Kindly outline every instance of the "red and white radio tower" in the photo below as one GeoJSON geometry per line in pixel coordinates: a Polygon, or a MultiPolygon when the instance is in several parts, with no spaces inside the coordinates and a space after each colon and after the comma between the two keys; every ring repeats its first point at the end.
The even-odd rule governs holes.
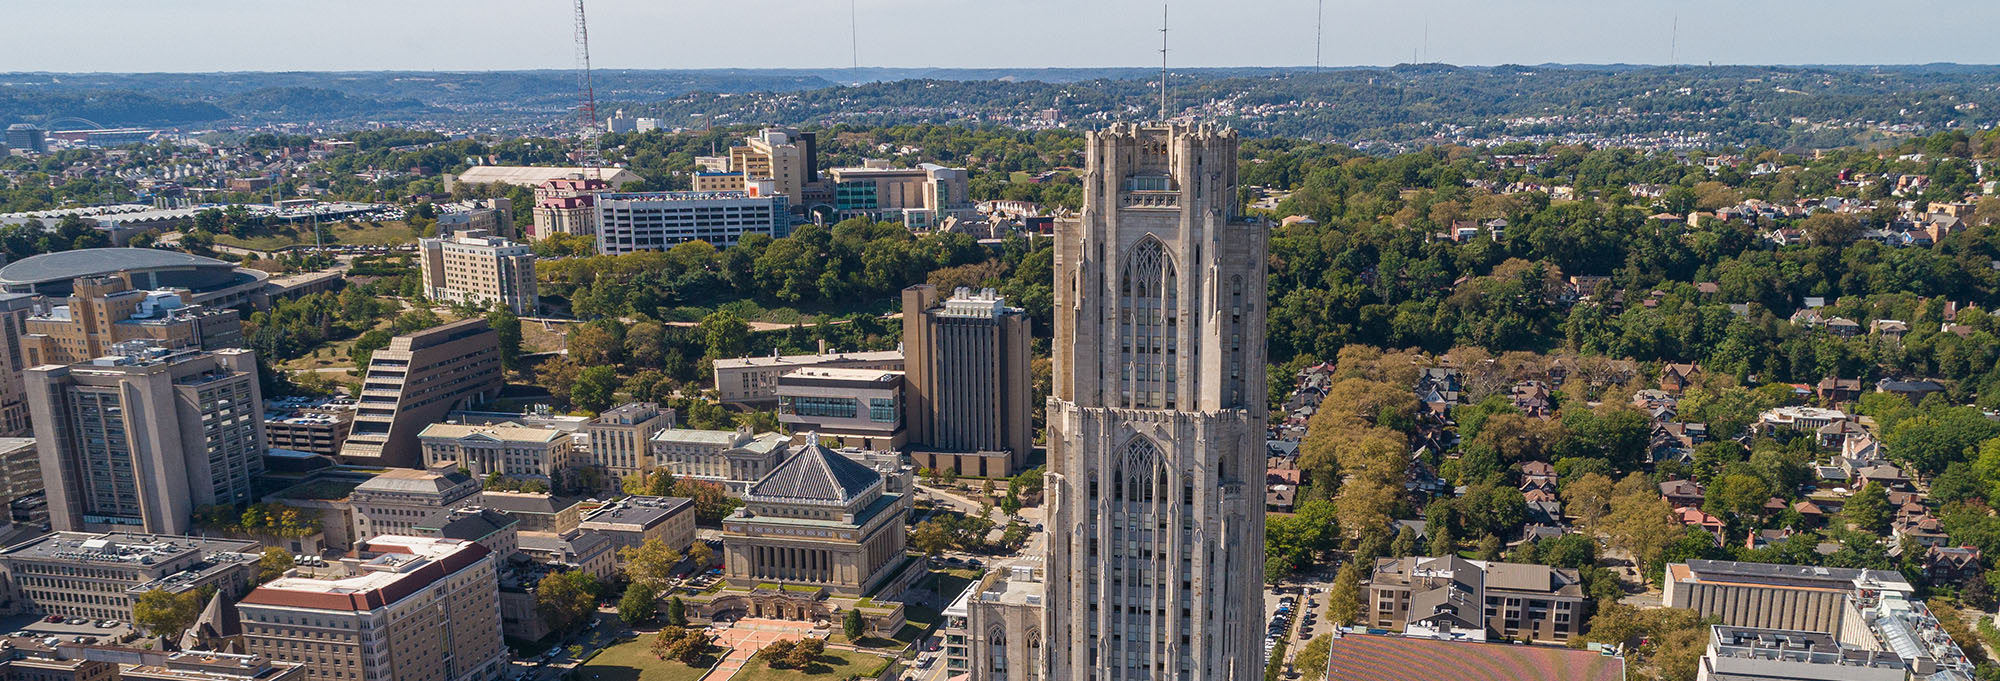
{"type": "Polygon", "coordinates": [[[575,34],[580,124],[578,146],[579,160],[587,179],[599,180],[603,163],[599,147],[600,123],[597,117],[592,80],[584,0],[575,0],[575,34]]]}

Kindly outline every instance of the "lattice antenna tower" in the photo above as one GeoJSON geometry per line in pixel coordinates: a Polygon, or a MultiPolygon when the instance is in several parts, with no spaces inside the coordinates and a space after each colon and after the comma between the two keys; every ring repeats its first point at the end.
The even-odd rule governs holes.
{"type": "Polygon", "coordinates": [[[594,95],[584,0],[574,0],[575,27],[574,32],[578,85],[578,115],[580,124],[578,143],[579,161],[587,179],[601,179],[601,169],[604,164],[599,146],[600,131],[594,95]]]}

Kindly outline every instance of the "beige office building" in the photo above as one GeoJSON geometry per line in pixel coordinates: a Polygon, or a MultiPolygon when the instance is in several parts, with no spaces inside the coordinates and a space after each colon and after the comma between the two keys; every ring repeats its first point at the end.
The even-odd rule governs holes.
{"type": "MultiPolygon", "coordinates": [[[[14,652],[11,657],[0,661],[0,677],[10,681],[119,681],[121,677],[119,665],[111,662],[82,658],[62,658],[60,652],[22,649],[14,652]]],[[[126,675],[121,678],[144,678],[126,675]]]]}
{"type": "Polygon", "coordinates": [[[236,310],[188,304],[178,292],[167,290],[144,291],[135,289],[123,275],[81,277],[75,280],[66,304],[41,307],[24,321],[20,344],[29,366],[48,364],[76,364],[109,354],[113,345],[130,340],[148,340],[170,349],[197,348],[210,350],[244,346],[240,317],[236,310]]]}
{"type": "Polygon", "coordinates": [[[419,241],[421,259],[420,270],[425,294],[433,300],[454,304],[466,304],[481,308],[504,305],[517,315],[534,315],[538,307],[535,273],[536,257],[527,244],[492,235],[486,231],[472,230],[419,241]]]}
{"type": "Polygon", "coordinates": [[[248,592],[253,585],[262,547],[254,541],[116,532],[92,533],[58,531],[0,550],[0,584],[4,584],[4,611],[11,614],[55,615],[131,622],[134,603],[141,594],[156,588],[179,594],[211,586],[227,601],[248,592]]]}
{"type": "Polygon", "coordinates": [[[545,493],[496,491],[490,490],[481,492],[479,506],[508,515],[519,522],[518,531],[524,533],[540,533],[561,534],[576,531],[580,526],[582,515],[580,498],[568,497],[545,493]]]}
{"type": "Polygon", "coordinates": [[[112,348],[114,354],[71,366],[44,365],[28,370],[26,381],[52,528],[74,531],[130,530],[164,534],[188,534],[192,529],[190,515],[194,507],[254,502],[252,481],[264,470],[265,443],[256,361],[253,351],[240,349],[171,351],[143,341],[131,341],[112,348]]]}
{"type": "Polygon", "coordinates": [[[1663,605],[1692,610],[1704,617],[1714,617],[1727,626],[1797,630],[1824,633],[1840,633],[1846,625],[1866,624],[1849,621],[1852,615],[1847,605],[1850,594],[1865,593],[1872,597],[1887,593],[1912,594],[1915,590],[1898,572],[1890,571],[1699,560],[1666,565],[1663,605]]]}
{"type": "Polygon", "coordinates": [[[965,218],[977,213],[969,195],[969,175],[965,169],[926,163],[914,168],[891,168],[885,162],[871,161],[862,167],[836,168],[828,170],[838,218],[866,217],[874,220],[899,221],[912,229],[925,230],[936,228],[947,217],[965,218]]]}
{"type": "Polygon", "coordinates": [[[1441,638],[1530,640],[1549,643],[1566,643],[1581,631],[1585,594],[1577,571],[1538,565],[1472,561],[1451,556],[1439,557],[1378,558],[1365,588],[1370,626],[1422,637],[1441,638]]]}
{"type": "Polygon", "coordinates": [[[670,472],[676,477],[722,484],[734,495],[740,495],[752,484],[769,473],[788,455],[790,437],[780,433],[753,434],[747,426],[733,431],[719,431],[674,428],[658,431],[648,443],[655,465],[670,472]]]}
{"type": "Polygon", "coordinates": [[[467,507],[478,503],[481,486],[478,480],[455,470],[437,472],[406,469],[390,469],[355,487],[348,497],[355,525],[352,536],[357,539],[392,534],[410,534],[423,521],[440,511],[467,507]]]}
{"type": "Polygon", "coordinates": [[[1022,309],[1009,307],[991,288],[975,293],[962,287],[941,301],[934,286],[920,285],[903,290],[906,424],[913,459],[919,466],[979,477],[1011,476],[1033,447],[1032,377],[1029,365],[1032,341],[1029,321],[1022,309]]]}
{"type": "Polygon", "coordinates": [[[772,180],[776,192],[789,198],[793,205],[799,205],[806,185],[816,183],[819,179],[817,167],[816,135],[785,128],[765,128],[745,140],[743,145],[732,147],[729,151],[730,171],[742,174],[745,181],[772,180]]]}
{"type": "Polygon", "coordinates": [[[677,497],[629,496],[593,510],[582,518],[578,529],[602,535],[610,539],[614,550],[642,545],[649,540],[658,539],[674,550],[685,553],[695,540],[695,514],[691,499],[677,497]]]}
{"type": "Polygon", "coordinates": [[[778,417],[793,433],[811,432],[838,442],[838,446],[877,450],[901,450],[907,442],[904,424],[904,381],[902,372],[859,369],[815,368],[795,370],[780,377],[778,417]]]}
{"type": "Polygon", "coordinates": [[[250,592],[237,604],[247,651],[278,662],[302,664],[310,681],[396,680],[489,681],[500,678],[509,655],[503,645],[498,600],[497,560],[485,546],[464,540],[384,535],[358,545],[356,558],[340,560],[325,567],[300,567],[250,592]]]}
{"type": "Polygon", "coordinates": [[[534,428],[511,423],[488,425],[473,425],[453,423],[438,423],[426,426],[419,435],[425,468],[434,470],[442,468],[465,469],[475,478],[484,479],[494,474],[517,480],[534,479],[552,483],[571,465],[575,449],[567,432],[551,428],[534,428]]]}
{"type": "Polygon", "coordinates": [[[745,505],[722,522],[726,574],[730,580],[746,583],[774,583],[822,588],[835,595],[854,598],[871,592],[904,565],[905,522],[911,507],[908,496],[888,493],[879,473],[818,445],[808,445],[750,488],[744,499],[745,505]]]}
{"type": "Polygon", "coordinates": [[[652,471],[655,467],[648,443],[654,435],[673,426],[675,415],[673,410],[661,408],[658,403],[634,402],[620,405],[605,411],[583,427],[588,452],[583,463],[597,469],[603,490],[617,490],[625,476],[652,471]]]}
{"type": "Polygon", "coordinates": [[[824,368],[872,369],[887,371],[903,371],[905,366],[904,350],[853,352],[830,352],[823,344],[816,354],[718,359],[713,361],[713,376],[721,402],[768,409],[777,403],[778,378],[797,369],[824,368]]]}
{"type": "Polygon", "coordinates": [[[0,294],[0,435],[12,436],[29,434],[32,429],[25,392],[24,371],[36,363],[29,362],[23,347],[23,337],[26,333],[26,320],[35,313],[35,307],[43,301],[39,294],[6,292],[0,294]]]}
{"type": "Polygon", "coordinates": [[[353,427],[338,456],[342,463],[390,467],[415,467],[423,458],[418,436],[426,426],[443,421],[448,412],[496,397],[502,386],[498,336],[483,319],[476,317],[392,338],[388,346],[374,352],[358,401],[353,427]]]}
{"type": "Polygon", "coordinates": [[[485,199],[471,199],[467,201],[435,205],[438,211],[436,227],[438,234],[442,235],[472,231],[483,231],[488,234],[509,238],[518,237],[515,226],[512,199],[503,197],[485,199]]]}
{"type": "Polygon", "coordinates": [[[38,448],[35,439],[22,437],[18,438],[0,438],[0,507],[16,500],[44,489],[40,469],[38,448]]]}
{"type": "Polygon", "coordinates": [[[320,400],[308,403],[293,399],[267,404],[263,419],[269,447],[331,456],[337,455],[352,429],[355,411],[351,401],[320,400]]]}
{"type": "Polygon", "coordinates": [[[199,650],[189,650],[167,654],[162,662],[140,664],[118,672],[116,666],[104,663],[113,668],[114,677],[129,681],[304,681],[306,674],[303,665],[292,663],[276,663],[262,656],[199,650]]]}

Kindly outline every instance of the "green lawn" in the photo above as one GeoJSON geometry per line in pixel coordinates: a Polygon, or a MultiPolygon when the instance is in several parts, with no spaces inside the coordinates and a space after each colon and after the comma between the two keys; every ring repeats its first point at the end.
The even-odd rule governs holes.
{"type": "Polygon", "coordinates": [[[730,681],[794,681],[824,679],[831,680],[846,679],[853,676],[871,678],[880,673],[888,662],[887,658],[874,655],[842,650],[829,650],[820,657],[820,665],[815,668],[815,673],[808,673],[797,670],[776,670],[759,660],[754,660],[732,677],[730,681]]]}
{"type": "Polygon", "coordinates": [[[651,653],[652,636],[641,636],[634,640],[625,642],[603,650],[584,665],[575,670],[575,678],[588,679],[595,681],[694,681],[706,673],[707,667],[696,668],[673,660],[660,660],[651,653]]]}
{"type": "MultiPolygon", "coordinates": [[[[413,244],[417,237],[415,231],[399,220],[380,224],[358,223],[359,229],[349,229],[345,223],[330,223],[326,225],[330,238],[324,242],[328,245],[353,245],[364,246],[413,244]]],[[[248,238],[239,238],[225,233],[215,235],[216,243],[235,247],[267,252],[291,246],[314,244],[310,225],[301,224],[296,226],[280,225],[248,238]]]]}

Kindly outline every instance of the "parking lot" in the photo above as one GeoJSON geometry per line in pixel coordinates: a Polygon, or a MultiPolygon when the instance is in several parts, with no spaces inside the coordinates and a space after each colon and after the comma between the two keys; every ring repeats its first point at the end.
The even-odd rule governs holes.
{"type": "MultiPolygon", "coordinates": [[[[1326,596],[1332,582],[1332,572],[1330,568],[1325,574],[1300,575],[1273,589],[1265,589],[1266,640],[1265,649],[1267,656],[1275,650],[1275,643],[1281,636],[1286,642],[1285,655],[1288,661],[1312,638],[1330,631],[1332,627],[1325,620],[1327,608],[1326,596]]],[[[1286,679],[1296,675],[1296,670],[1289,670],[1286,679]]]]}
{"type": "Polygon", "coordinates": [[[0,632],[11,638],[32,638],[45,641],[48,637],[54,637],[63,643],[107,643],[119,640],[132,632],[131,626],[124,621],[92,620],[77,618],[65,618],[51,623],[46,616],[22,615],[0,618],[0,632]]]}

